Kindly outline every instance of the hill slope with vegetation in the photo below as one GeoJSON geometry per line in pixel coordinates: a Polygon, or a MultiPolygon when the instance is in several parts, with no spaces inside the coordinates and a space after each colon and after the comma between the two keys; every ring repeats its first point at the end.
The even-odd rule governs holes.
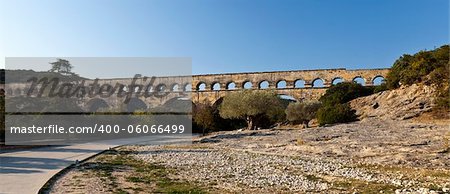
{"type": "Polygon", "coordinates": [[[450,103],[449,88],[449,45],[445,45],[434,50],[428,51],[421,51],[413,55],[406,54],[401,57],[395,62],[387,76],[386,88],[390,90],[350,101],[351,106],[361,118],[370,117],[376,117],[400,120],[416,117],[425,112],[431,112],[437,118],[449,118],[450,103]]]}

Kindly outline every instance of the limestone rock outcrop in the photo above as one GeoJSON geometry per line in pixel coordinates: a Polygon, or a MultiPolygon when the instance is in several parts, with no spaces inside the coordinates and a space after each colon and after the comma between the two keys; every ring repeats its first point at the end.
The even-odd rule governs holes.
{"type": "Polygon", "coordinates": [[[369,117],[376,117],[385,119],[404,120],[418,116],[424,112],[430,111],[434,104],[434,97],[436,90],[433,86],[429,86],[421,84],[416,84],[409,86],[403,86],[398,89],[380,92],[372,95],[355,99],[350,102],[350,106],[355,110],[360,119],[363,119],[369,117]]]}

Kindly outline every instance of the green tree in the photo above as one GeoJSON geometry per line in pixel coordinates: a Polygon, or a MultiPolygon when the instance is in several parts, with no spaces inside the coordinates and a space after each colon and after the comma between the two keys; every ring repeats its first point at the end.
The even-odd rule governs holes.
{"type": "Polygon", "coordinates": [[[193,107],[192,118],[196,125],[201,127],[203,135],[205,134],[206,130],[210,130],[214,129],[216,124],[215,125],[214,111],[213,107],[208,104],[206,104],[200,103],[202,104],[197,104],[193,107]]]}
{"type": "Polygon", "coordinates": [[[72,70],[73,67],[68,60],[58,58],[56,62],[51,62],[52,68],[48,71],[53,72],[57,72],[66,75],[73,75],[72,70]]]}
{"type": "Polygon", "coordinates": [[[223,101],[219,108],[219,112],[220,116],[224,118],[237,119],[245,119],[247,123],[247,128],[251,130],[258,128],[264,119],[271,119],[275,118],[279,115],[284,113],[284,108],[281,100],[274,91],[246,90],[245,91],[241,91],[230,94],[224,97],[223,101]]]}
{"type": "Polygon", "coordinates": [[[319,102],[315,101],[307,101],[305,102],[300,102],[290,103],[287,107],[285,111],[286,113],[286,118],[292,123],[296,124],[301,123],[308,127],[308,122],[314,118],[316,117],[317,110],[319,109],[321,105],[319,102]]]}

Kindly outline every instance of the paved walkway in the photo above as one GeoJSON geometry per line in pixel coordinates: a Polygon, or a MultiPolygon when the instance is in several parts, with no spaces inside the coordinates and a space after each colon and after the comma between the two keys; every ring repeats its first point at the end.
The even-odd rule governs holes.
{"type": "MultiPolygon", "coordinates": [[[[111,147],[129,144],[155,144],[158,142],[168,142],[162,137],[154,137],[144,137],[116,140],[105,141],[93,143],[79,144],[67,146],[44,147],[21,151],[9,152],[0,154],[0,193],[13,194],[30,194],[37,193],[42,186],[54,175],[77,160],[83,160],[100,152],[111,147]]],[[[172,139],[171,142],[190,141],[185,138],[179,139],[172,139]]]]}

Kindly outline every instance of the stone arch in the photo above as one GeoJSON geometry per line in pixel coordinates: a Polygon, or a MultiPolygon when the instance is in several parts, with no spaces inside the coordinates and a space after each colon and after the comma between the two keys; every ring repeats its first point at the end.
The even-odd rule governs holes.
{"type": "Polygon", "coordinates": [[[95,112],[99,110],[100,109],[108,109],[109,107],[109,106],[105,100],[99,98],[95,98],[90,100],[86,103],[87,110],[90,112],[95,112]]]}
{"type": "Polygon", "coordinates": [[[270,85],[269,81],[265,80],[261,80],[263,81],[259,82],[258,87],[260,89],[267,89],[271,86],[270,85]]]}
{"type": "Polygon", "coordinates": [[[134,112],[138,110],[144,111],[147,110],[147,106],[145,102],[137,98],[130,98],[129,102],[127,103],[126,108],[127,112],[134,112]]]}
{"type": "Polygon", "coordinates": [[[190,112],[192,111],[193,103],[191,99],[189,98],[178,97],[174,97],[166,101],[162,106],[164,111],[179,112],[190,112]]]}
{"type": "Polygon", "coordinates": [[[146,92],[153,92],[154,91],[154,87],[152,85],[148,85],[145,89],[146,92]]]}
{"type": "Polygon", "coordinates": [[[129,89],[127,85],[123,85],[122,90],[122,91],[127,92],[129,91],[129,89]]]}
{"type": "Polygon", "coordinates": [[[248,81],[244,81],[242,85],[242,88],[247,89],[252,89],[253,87],[253,83],[251,81],[247,80],[248,81]]]}
{"type": "Polygon", "coordinates": [[[205,91],[206,89],[206,83],[202,82],[199,82],[196,87],[196,90],[199,91],[205,91]]]}
{"type": "Polygon", "coordinates": [[[143,86],[135,85],[137,86],[134,86],[133,92],[137,93],[137,91],[138,93],[140,89],[141,91],[143,86]]]}
{"type": "Polygon", "coordinates": [[[336,85],[336,84],[344,82],[344,79],[341,77],[336,77],[334,78],[333,78],[331,83],[333,84],[331,85],[336,85]]]}
{"type": "Polygon", "coordinates": [[[161,83],[162,84],[158,84],[155,88],[155,90],[154,88],[155,92],[166,92],[167,90],[167,86],[166,85],[161,83]]]}
{"type": "Polygon", "coordinates": [[[366,82],[366,81],[363,77],[359,76],[355,76],[357,77],[354,77],[352,81],[355,83],[357,83],[363,86],[365,86],[366,82]]]}
{"type": "Polygon", "coordinates": [[[277,80],[276,87],[278,89],[282,89],[286,88],[287,84],[286,80],[279,80],[278,82],[277,80]]]}
{"type": "Polygon", "coordinates": [[[383,84],[385,82],[385,78],[383,76],[379,75],[375,76],[372,80],[372,84],[376,86],[379,85],[383,84]]]}
{"type": "Polygon", "coordinates": [[[225,97],[221,97],[219,98],[213,102],[212,103],[212,107],[216,109],[220,106],[221,103],[222,105],[223,99],[225,97]]]}
{"type": "Polygon", "coordinates": [[[226,85],[226,89],[228,90],[232,90],[236,89],[236,84],[235,83],[231,81],[232,82],[228,82],[226,85]]]}
{"type": "Polygon", "coordinates": [[[145,86],[143,90],[144,94],[144,98],[145,96],[146,98],[150,96],[154,93],[154,87],[152,85],[148,85],[146,86],[145,86]]]}
{"type": "Polygon", "coordinates": [[[325,87],[325,85],[324,87],[325,81],[321,78],[317,78],[313,80],[312,83],[312,87],[316,88],[320,88],[325,87]]]}
{"type": "Polygon", "coordinates": [[[170,87],[171,91],[176,92],[180,91],[179,84],[175,83],[176,84],[172,84],[171,89],[170,87]]]}
{"type": "Polygon", "coordinates": [[[302,79],[298,79],[294,81],[294,88],[304,88],[305,87],[305,83],[307,83],[302,79]]]}
{"type": "Polygon", "coordinates": [[[221,89],[221,87],[219,82],[213,82],[211,86],[211,90],[216,91],[222,90],[221,89]]]}
{"type": "Polygon", "coordinates": [[[284,94],[277,94],[277,95],[280,99],[285,100],[288,102],[297,102],[298,100],[294,97],[290,95],[284,94]]]}
{"type": "Polygon", "coordinates": [[[192,91],[192,84],[190,83],[186,83],[184,86],[184,91],[188,91],[188,92],[192,91]]]}

